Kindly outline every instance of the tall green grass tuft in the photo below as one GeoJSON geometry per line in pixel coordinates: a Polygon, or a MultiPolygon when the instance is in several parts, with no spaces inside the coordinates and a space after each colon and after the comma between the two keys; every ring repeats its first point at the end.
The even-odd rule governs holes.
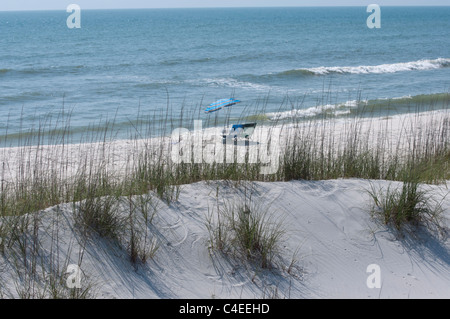
{"type": "Polygon", "coordinates": [[[85,178],[78,178],[74,194],[74,218],[77,225],[83,232],[83,234],[88,235],[94,233],[107,238],[118,240],[125,223],[124,219],[119,212],[119,202],[115,193],[115,189],[108,178],[106,174],[96,174],[85,178]]]}
{"type": "Polygon", "coordinates": [[[127,223],[124,228],[124,233],[129,235],[125,242],[126,248],[129,254],[132,265],[145,264],[148,259],[153,259],[158,251],[159,247],[157,240],[151,230],[153,226],[152,222],[157,213],[158,208],[154,201],[153,197],[147,194],[139,195],[125,197],[124,203],[128,208],[128,214],[127,223]]]}
{"type": "Polygon", "coordinates": [[[280,253],[280,244],[286,231],[277,213],[264,209],[253,203],[225,203],[223,207],[219,207],[216,216],[210,215],[206,223],[210,236],[210,242],[211,248],[236,257],[240,259],[245,259],[257,263],[263,268],[271,268],[275,257],[280,253]]]}
{"type": "Polygon", "coordinates": [[[419,226],[424,226],[429,230],[442,229],[441,224],[442,208],[439,202],[435,200],[430,192],[424,189],[425,185],[418,182],[418,178],[410,178],[405,179],[399,186],[395,187],[391,185],[386,189],[376,189],[373,185],[369,193],[373,201],[373,207],[372,212],[380,218],[387,225],[392,226],[399,231],[410,231],[415,229],[419,226]]]}

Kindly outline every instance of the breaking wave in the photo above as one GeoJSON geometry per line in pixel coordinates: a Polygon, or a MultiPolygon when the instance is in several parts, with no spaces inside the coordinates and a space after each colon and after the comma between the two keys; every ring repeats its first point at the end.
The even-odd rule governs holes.
{"type": "Polygon", "coordinates": [[[311,118],[324,115],[339,116],[353,113],[378,111],[381,112],[399,112],[404,111],[406,112],[415,111],[432,107],[438,109],[445,109],[449,107],[450,103],[450,93],[438,93],[434,94],[428,94],[412,96],[406,96],[387,99],[383,98],[371,100],[352,100],[341,103],[322,105],[301,109],[294,109],[285,111],[266,113],[268,120],[275,120],[311,118]]]}
{"type": "Polygon", "coordinates": [[[313,68],[305,68],[285,71],[276,74],[280,76],[294,76],[340,74],[375,74],[392,73],[410,71],[430,70],[450,67],[450,58],[437,58],[439,59],[427,60],[420,60],[411,62],[388,64],[384,64],[372,66],[345,66],[325,67],[325,66],[313,68]]]}
{"type": "Polygon", "coordinates": [[[360,104],[367,103],[367,101],[359,101],[354,100],[343,103],[322,105],[318,106],[311,107],[304,109],[294,109],[286,111],[276,112],[267,113],[266,116],[271,120],[280,120],[292,118],[309,118],[328,113],[336,116],[348,114],[350,113],[352,108],[357,108],[360,104]]]}

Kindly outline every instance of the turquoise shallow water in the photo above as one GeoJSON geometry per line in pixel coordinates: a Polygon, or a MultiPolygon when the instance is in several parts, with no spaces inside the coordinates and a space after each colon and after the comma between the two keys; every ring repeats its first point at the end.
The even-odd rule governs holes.
{"type": "Polygon", "coordinates": [[[75,137],[100,129],[97,124],[100,120],[113,119],[120,131],[117,136],[124,137],[133,129],[139,119],[154,125],[155,129],[141,134],[165,134],[167,119],[174,121],[194,110],[211,125],[220,124],[222,115],[232,118],[263,113],[268,120],[314,117],[335,110],[338,116],[368,112],[367,104],[382,112],[408,112],[427,107],[446,108],[449,102],[450,74],[450,7],[381,7],[381,29],[368,29],[366,7],[343,7],[338,8],[164,9],[142,10],[81,10],[81,29],[68,29],[65,23],[69,14],[64,11],[34,12],[0,12],[0,138],[8,134],[10,139],[49,122],[70,114],[70,133],[75,137]],[[201,112],[211,101],[234,96],[242,102],[226,110],[206,115],[201,112]]]}

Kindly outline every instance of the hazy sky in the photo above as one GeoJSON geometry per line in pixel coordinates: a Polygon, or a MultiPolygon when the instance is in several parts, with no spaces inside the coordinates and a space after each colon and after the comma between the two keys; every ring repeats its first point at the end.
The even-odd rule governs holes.
{"type": "Polygon", "coordinates": [[[450,0],[371,0],[367,1],[355,0],[339,0],[335,1],[331,0],[68,0],[0,0],[0,11],[11,10],[64,10],[70,4],[77,4],[83,9],[102,9],[125,8],[166,8],[189,7],[254,7],[277,6],[366,6],[372,3],[380,5],[407,5],[411,6],[418,5],[450,5],[450,0]]]}

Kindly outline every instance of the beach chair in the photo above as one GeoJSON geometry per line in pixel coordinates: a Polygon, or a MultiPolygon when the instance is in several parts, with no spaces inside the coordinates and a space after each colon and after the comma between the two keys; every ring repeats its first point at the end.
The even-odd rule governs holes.
{"type": "Polygon", "coordinates": [[[245,138],[247,141],[253,133],[255,129],[257,123],[246,123],[244,124],[235,124],[234,123],[228,133],[225,129],[223,132],[223,141],[225,144],[227,140],[232,139],[236,142],[239,138],[245,138]]]}

